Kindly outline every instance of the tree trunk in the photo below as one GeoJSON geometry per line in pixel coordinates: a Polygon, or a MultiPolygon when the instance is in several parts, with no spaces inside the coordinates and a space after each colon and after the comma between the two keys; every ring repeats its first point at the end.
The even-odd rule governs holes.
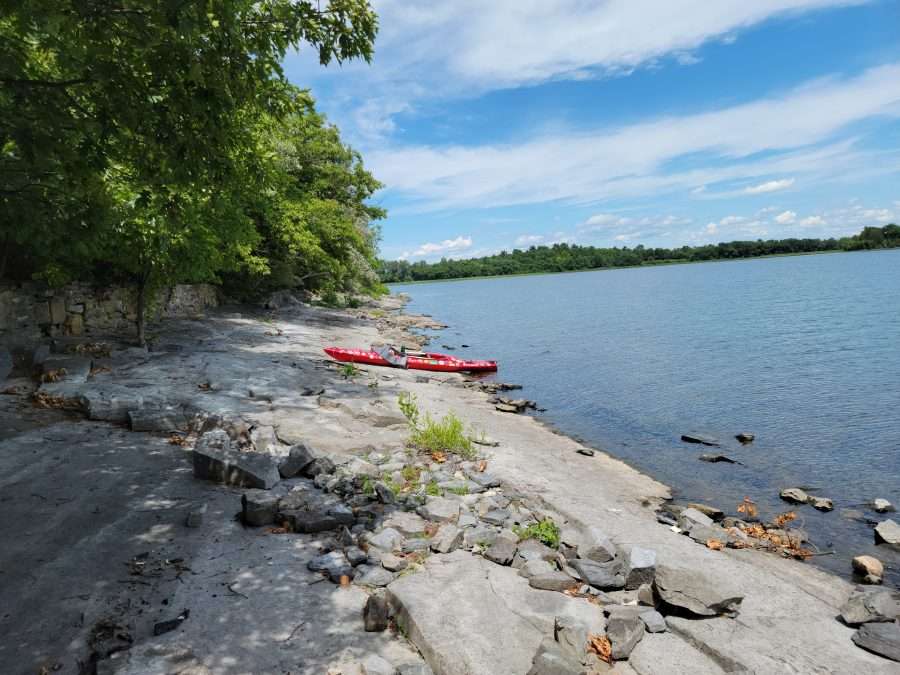
{"type": "Polygon", "coordinates": [[[138,286],[136,315],[136,325],[138,346],[142,347],[146,346],[145,329],[145,313],[147,282],[147,276],[142,276],[138,282],[138,286]]]}

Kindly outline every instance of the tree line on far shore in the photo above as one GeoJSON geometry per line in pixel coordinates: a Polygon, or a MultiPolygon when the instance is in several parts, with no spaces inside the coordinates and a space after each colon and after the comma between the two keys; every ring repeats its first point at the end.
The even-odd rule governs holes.
{"type": "Polygon", "coordinates": [[[533,246],[525,250],[503,251],[496,255],[460,260],[442,259],[438,262],[381,261],[379,271],[382,281],[388,283],[536,273],[548,273],[635,266],[748,258],[765,256],[836,251],[850,251],[900,247],[900,225],[890,224],[883,227],[866,227],[857,235],[836,239],[793,238],[778,240],[737,241],[693,247],[685,246],[678,248],[649,248],[639,245],[633,248],[601,248],[560,243],[549,246],[533,246]]]}
{"type": "Polygon", "coordinates": [[[210,282],[223,284],[231,296],[246,299],[279,288],[299,288],[326,296],[383,289],[375,272],[378,229],[372,224],[385,214],[368,200],[381,185],[365,170],[360,155],[343,143],[337,130],[318,111],[310,94],[288,82],[281,62],[292,49],[312,48],[322,64],[372,58],[378,20],[368,0],[213,0],[206,2],[131,2],[19,0],[0,13],[0,280],[43,280],[54,286],[73,280],[134,285],[137,300],[139,341],[143,341],[144,306],[156,289],[177,283],[210,282]]]}

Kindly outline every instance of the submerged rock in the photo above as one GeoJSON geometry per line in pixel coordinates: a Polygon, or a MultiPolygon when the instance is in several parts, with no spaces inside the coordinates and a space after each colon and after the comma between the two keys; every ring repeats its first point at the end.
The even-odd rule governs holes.
{"type": "Polygon", "coordinates": [[[891,512],[895,511],[894,506],[888,500],[881,498],[876,498],[872,504],[873,510],[879,513],[891,512]]]}
{"type": "Polygon", "coordinates": [[[863,582],[869,584],[878,584],[882,583],[884,570],[883,565],[878,559],[872,556],[864,555],[853,557],[852,561],[853,571],[863,578],[863,582]]]}
{"type": "Polygon", "coordinates": [[[719,454],[702,454],[697,458],[701,461],[712,463],[720,463],[741,464],[741,463],[725,455],[719,454]]]}
{"type": "Polygon", "coordinates": [[[808,503],[810,496],[803,490],[796,487],[786,488],[781,491],[779,495],[781,499],[790,503],[801,504],[808,503]]]}
{"type": "Polygon", "coordinates": [[[833,501],[829,498],[813,496],[808,496],[808,503],[816,509],[820,511],[828,512],[834,510],[833,501]]]}
{"type": "Polygon", "coordinates": [[[753,442],[755,438],[755,434],[745,433],[739,433],[735,435],[736,439],[743,444],[747,444],[753,442]]]}
{"type": "Polygon", "coordinates": [[[720,442],[715,438],[704,434],[692,433],[688,433],[681,436],[681,440],[685,442],[705,445],[708,446],[719,446],[720,442]]]}

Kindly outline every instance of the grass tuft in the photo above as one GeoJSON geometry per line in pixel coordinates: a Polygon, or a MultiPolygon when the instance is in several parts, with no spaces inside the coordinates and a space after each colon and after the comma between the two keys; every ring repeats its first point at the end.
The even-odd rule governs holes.
{"type": "Polygon", "coordinates": [[[524,528],[514,526],[513,530],[520,540],[531,539],[535,539],[556,550],[560,544],[560,529],[552,519],[547,518],[524,528]]]}

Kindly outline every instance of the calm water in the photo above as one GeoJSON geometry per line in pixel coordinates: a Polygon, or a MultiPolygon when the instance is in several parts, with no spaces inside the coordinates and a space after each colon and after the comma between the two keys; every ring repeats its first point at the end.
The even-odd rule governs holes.
{"type": "Polygon", "coordinates": [[[410,311],[430,314],[451,326],[431,340],[434,349],[444,344],[456,347],[454,354],[499,359],[499,379],[524,385],[523,395],[547,409],[542,418],[671,485],[680,500],[701,500],[731,512],[745,494],[759,503],[764,518],[789,509],[777,496],[783,486],[804,486],[835,501],[835,511],[824,515],[805,505],[796,509],[817,547],[838,553],[817,558],[816,563],[847,574],[851,555],[867,552],[886,562],[890,582],[900,582],[900,554],[874,546],[871,526],[852,517],[884,518],[866,509],[865,502],[881,496],[900,506],[900,250],[576,273],[392,286],[411,295],[410,311]],[[722,451],[745,465],[709,464],[696,459],[700,454],[719,450],[681,443],[681,433],[700,430],[724,441],[722,451]],[[757,434],[755,443],[742,447],[732,437],[742,431],[757,434]]]}

